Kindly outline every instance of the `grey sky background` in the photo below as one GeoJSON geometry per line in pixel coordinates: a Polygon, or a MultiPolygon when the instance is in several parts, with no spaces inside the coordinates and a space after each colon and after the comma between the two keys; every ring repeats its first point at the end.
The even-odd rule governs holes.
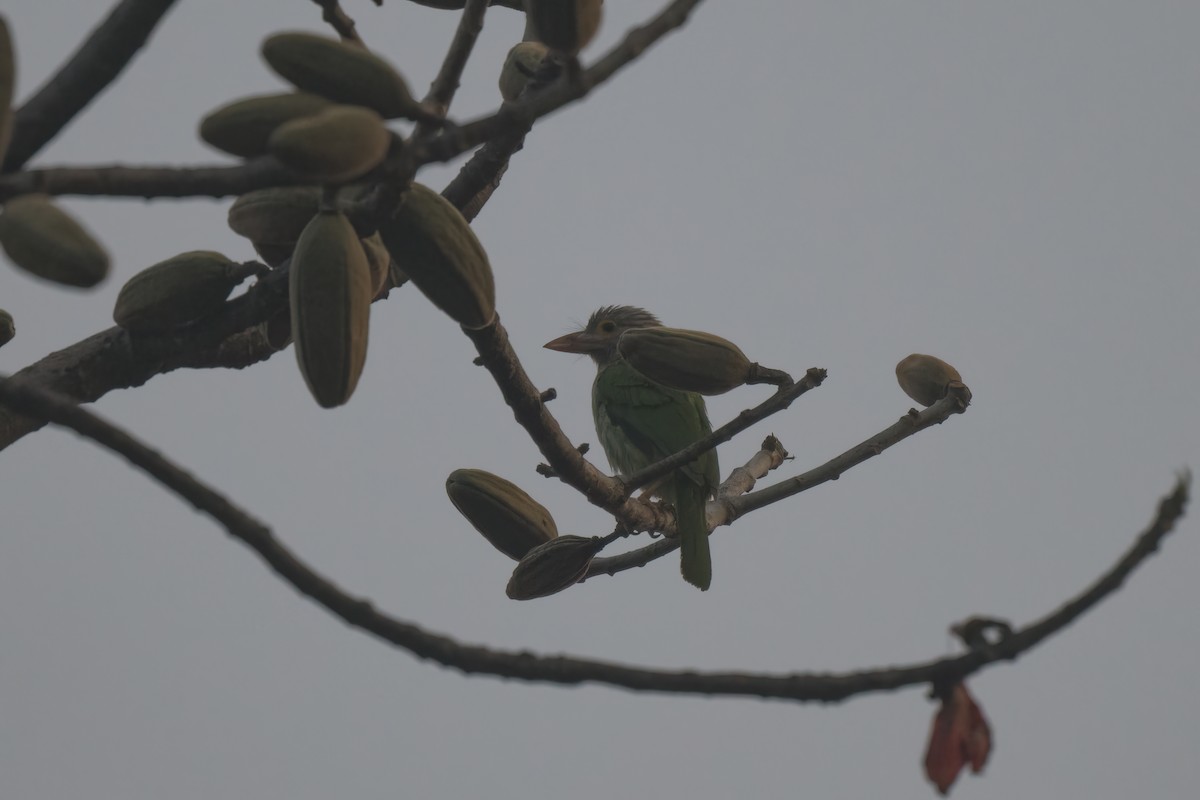
{"type": "MultiPolygon", "coordinates": [[[[562,533],[606,533],[608,519],[568,488],[533,473],[540,460],[456,326],[409,287],[374,307],[367,370],[349,406],[323,412],[306,393],[290,350],[248,371],[181,371],[105,397],[95,406],[257,514],[318,570],[387,611],[468,642],[672,668],[840,672],[955,653],[946,626],[975,612],[1026,622],[1051,610],[1107,569],[1147,522],[1180,468],[1200,466],[1195,299],[1200,291],[1200,161],[1197,156],[1200,5],[1190,1],[703,3],[688,26],[585,101],[539,123],[475,226],[496,268],[500,314],[533,380],[560,393],[551,408],[574,440],[595,442],[589,405],[592,362],[540,349],[603,303],[638,303],[674,325],[710,330],[737,341],[754,360],[799,374],[812,365],[829,369],[826,385],[719,450],[725,476],[774,431],[796,457],[760,485],[809,469],[891,424],[912,405],[895,384],[893,365],[909,352],[932,352],[956,365],[976,396],[969,412],[800,497],[753,514],[713,535],[714,587],[703,595],[680,581],[673,558],[526,604],[504,598],[511,563],[472,531],[444,497],[444,477],[456,467],[484,467],[519,483],[553,511],[562,533]]],[[[833,706],[637,694],[596,686],[566,689],[450,673],[348,628],[277,580],[253,554],[117,458],[63,431],[42,430],[0,456],[0,777],[6,798],[291,798],[933,797],[919,768],[934,707],[917,688],[833,706]]],[[[1016,663],[996,666],[968,681],[993,725],[995,751],[983,777],[960,776],[954,797],[1189,798],[1200,783],[1196,529],[1194,514],[1117,596],[1016,663]]],[[[280,29],[325,30],[312,2],[180,2],[126,74],[37,158],[36,164],[225,162],[195,137],[199,117],[229,99],[281,86],[257,57],[260,39],[280,29]]],[[[185,249],[216,249],[243,260],[253,251],[224,225],[229,202],[69,199],[63,202],[112,249],[115,273],[95,292],[69,291],[0,269],[0,305],[15,315],[18,337],[0,352],[7,373],[107,326],[118,288],[135,271],[185,249]]],[[[400,2],[345,1],[365,40],[425,89],[459,16],[400,2]]],[[[27,98],[106,11],[109,3],[7,0],[19,61],[18,98],[27,98]]],[[[493,109],[500,63],[524,24],[516,11],[492,9],[454,109],[461,120],[493,109]]],[[[611,0],[593,59],[658,4],[611,0]]],[[[754,386],[709,402],[715,425],[768,394],[754,386]]],[[[455,163],[418,176],[439,189],[454,173],[455,163]]]]}

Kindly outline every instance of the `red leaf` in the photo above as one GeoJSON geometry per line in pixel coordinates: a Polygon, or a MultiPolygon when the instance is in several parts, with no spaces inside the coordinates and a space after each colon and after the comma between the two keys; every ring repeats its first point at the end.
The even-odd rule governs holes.
{"type": "Polygon", "coordinates": [[[991,746],[990,728],[980,708],[967,691],[964,684],[958,683],[942,696],[942,704],[934,717],[924,763],[926,775],[942,795],[946,794],[965,765],[969,763],[974,773],[979,773],[987,761],[991,746]]]}

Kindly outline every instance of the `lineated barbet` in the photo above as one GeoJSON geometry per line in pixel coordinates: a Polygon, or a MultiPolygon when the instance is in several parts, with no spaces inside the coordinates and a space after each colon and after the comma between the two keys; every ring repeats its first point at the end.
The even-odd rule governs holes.
{"type": "MultiPolygon", "coordinates": [[[[645,310],[629,306],[604,306],[592,314],[583,330],[551,340],[544,347],[561,352],[589,354],[599,367],[592,391],[593,412],[598,438],[613,469],[620,475],[630,475],[673,454],[711,432],[703,399],[699,394],[667,388],[640,374],[620,356],[617,344],[622,333],[628,329],[661,326],[660,320],[645,310]]],[[[705,508],[707,500],[714,495],[720,481],[717,454],[711,449],[693,461],[650,485],[651,493],[674,506],[681,549],[681,569],[684,579],[705,591],[711,584],[711,564],[705,508]]]]}

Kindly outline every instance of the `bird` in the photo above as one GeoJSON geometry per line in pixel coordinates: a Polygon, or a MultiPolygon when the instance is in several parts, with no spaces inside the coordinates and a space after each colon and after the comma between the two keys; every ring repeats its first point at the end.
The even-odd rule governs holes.
{"type": "MultiPolygon", "coordinates": [[[[547,342],[544,347],[555,351],[590,355],[598,367],[592,390],[592,406],[597,435],[611,466],[619,475],[630,475],[685,448],[712,431],[702,395],[663,386],[638,373],[621,355],[617,347],[620,336],[629,329],[662,326],[657,317],[641,308],[613,304],[594,311],[583,329],[547,342]]],[[[705,508],[707,500],[715,495],[719,482],[719,468],[716,450],[711,450],[654,483],[648,491],[674,506],[681,551],[681,570],[684,580],[706,591],[711,583],[711,561],[705,508]]]]}

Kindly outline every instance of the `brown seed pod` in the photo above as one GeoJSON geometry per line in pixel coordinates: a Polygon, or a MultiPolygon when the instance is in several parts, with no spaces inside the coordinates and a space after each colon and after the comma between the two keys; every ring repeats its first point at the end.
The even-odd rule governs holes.
{"type": "Polygon", "coordinates": [[[360,46],[335,39],[303,32],[286,32],[273,35],[264,40],[261,49],[263,57],[275,72],[301,90],[319,95],[335,102],[372,108],[386,119],[401,118],[420,120],[428,116],[411,94],[404,79],[388,62],[360,46]]]}
{"type": "Polygon", "coordinates": [[[12,316],[6,311],[0,308],[0,347],[12,340],[15,335],[15,324],[12,316]]]}
{"type": "Polygon", "coordinates": [[[13,44],[6,18],[0,14],[0,163],[3,162],[11,136],[14,122],[12,102],[15,90],[16,66],[13,44]]]}
{"type": "Polygon", "coordinates": [[[360,240],[367,259],[370,272],[373,298],[379,295],[386,287],[389,277],[391,262],[391,257],[378,232],[360,240]]]}
{"type": "Polygon", "coordinates": [[[498,550],[514,560],[520,560],[530,549],[557,537],[557,527],[548,510],[514,484],[492,473],[476,469],[458,469],[451,473],[446,482],[446,492],[457,510],[498,550]]]}
{"type": "Polygon", "coordinates": [[[507,597],[516,600],[527,600],[550,595],[563,590],[578,582],[584,577],[593,558],[603,548],[603,541],[598,537],[584,537],[568,535],[555,538],[528,551],[515,568],[506,588],[507,597]]]}
{"type": "Polygon", "coordinates": [[[237,100],[212,111],[202,119],[199,128],[200,138],[213,147],[236,156],[248,158],[267,154],[269,136],[280,125],[295,119],[311,116],[330,106],[330,100],[304,91],[278,94],[258,95],[237,100]]]}
{"type": "Polygon", "coordinates": [[[651,380],[672,388],[708,395],[719,395],[744,384],[750,374],[751,362],[735,344],[721,337],[704,332],[664,327],[652,327],[627,330],[618,341],[618,348],[622,356],[636,369],[651,380]]]}
{"type": "Polygon", "coordinates": [[[283,164],[318,181],[332,183],[344,182],[361,176],[381,163],[387,155],[393,138],[380,117],[374,110],[357,106],[332,106],[313,116],[295,119],[276,128],[269,138],[269,151],[283,164]]]}
{"type": "Polygon", "coordinates": [[[322,191],[317,187],[297,186],[271,188],[252,191],[237,198],[228,211],[228,225],[235,232],[249,239],[260,256],[271,266],[277,266],[290,256],[295,244],[305,227],[318,211],[322,191]]]}
{"type": "Polygon", "coordinates": [[[213,251],[188,251],[151,266],[133,276],[120,290],[113,312],[113,319],[120,326],[136,333],[161,333],[186,325],[220,310],[229,294],[246,276],[246,270],[220,253],[213,251]]]}
{"type": "Polygon", "coordinates": [[[369,269],[363,249],[353,227],[343,213],[322,210],[308,224],[297,243],[291,262],[289,283],[292,332],[298,364],[311,393],[322,407],[330,408],[347,403],[361,375],[367,350],[371,288],[369,269]]]}
{"type": "Polygon", "coordinates": [[[268,345],[275,351],[281,350],[292,343],[291,331],[290,308],[286,307],[271,315],[266,321],[260,323],[259,327],[268,345]]]}
{"type": "Polygon", "coordinates": [[[593,39],[601,23],[603,0],[525,0],[527,19],[535,38],[552,49],[574,57],[593,39]]]}
{"type": "Polygon", "coordinates": [[[109,268],[108,253],[78,222],[44,195],[22,195],[6,201],[0,219],[0,243],[13,263],[30,273],[46,280],[67,285],[86,288],[94,286],[107,276],[109,268]]]}
{"type": "Polygon", "coordinates": [[[961,383],[961,377],[956,369],[945,361],[929,355],[911,354],[900,361],[896,366],[896,377],[901,388],[910,398],[924,406],[931,406],[945,395],[948,387],[952,381],[961,383]]]}
{"type": "Polygon", "coordinates": [[[527,84],[537,72],[548,52],[547,46],[538,41],[520,42],[509,50],[500,75],[498,83],[502,98],[506,101],[515,101],[521,94],[527,84]]]}
{"type": "Polygon", "coordinates": [[[438,307],[466,328],[479,328],[490,324],[495,316],[495,294],[494,279],[486,253],[470,226],[454,206],[434,190],[414,182],[396,216],[382,223],[379,232],[396,266],[438,307]]]}

